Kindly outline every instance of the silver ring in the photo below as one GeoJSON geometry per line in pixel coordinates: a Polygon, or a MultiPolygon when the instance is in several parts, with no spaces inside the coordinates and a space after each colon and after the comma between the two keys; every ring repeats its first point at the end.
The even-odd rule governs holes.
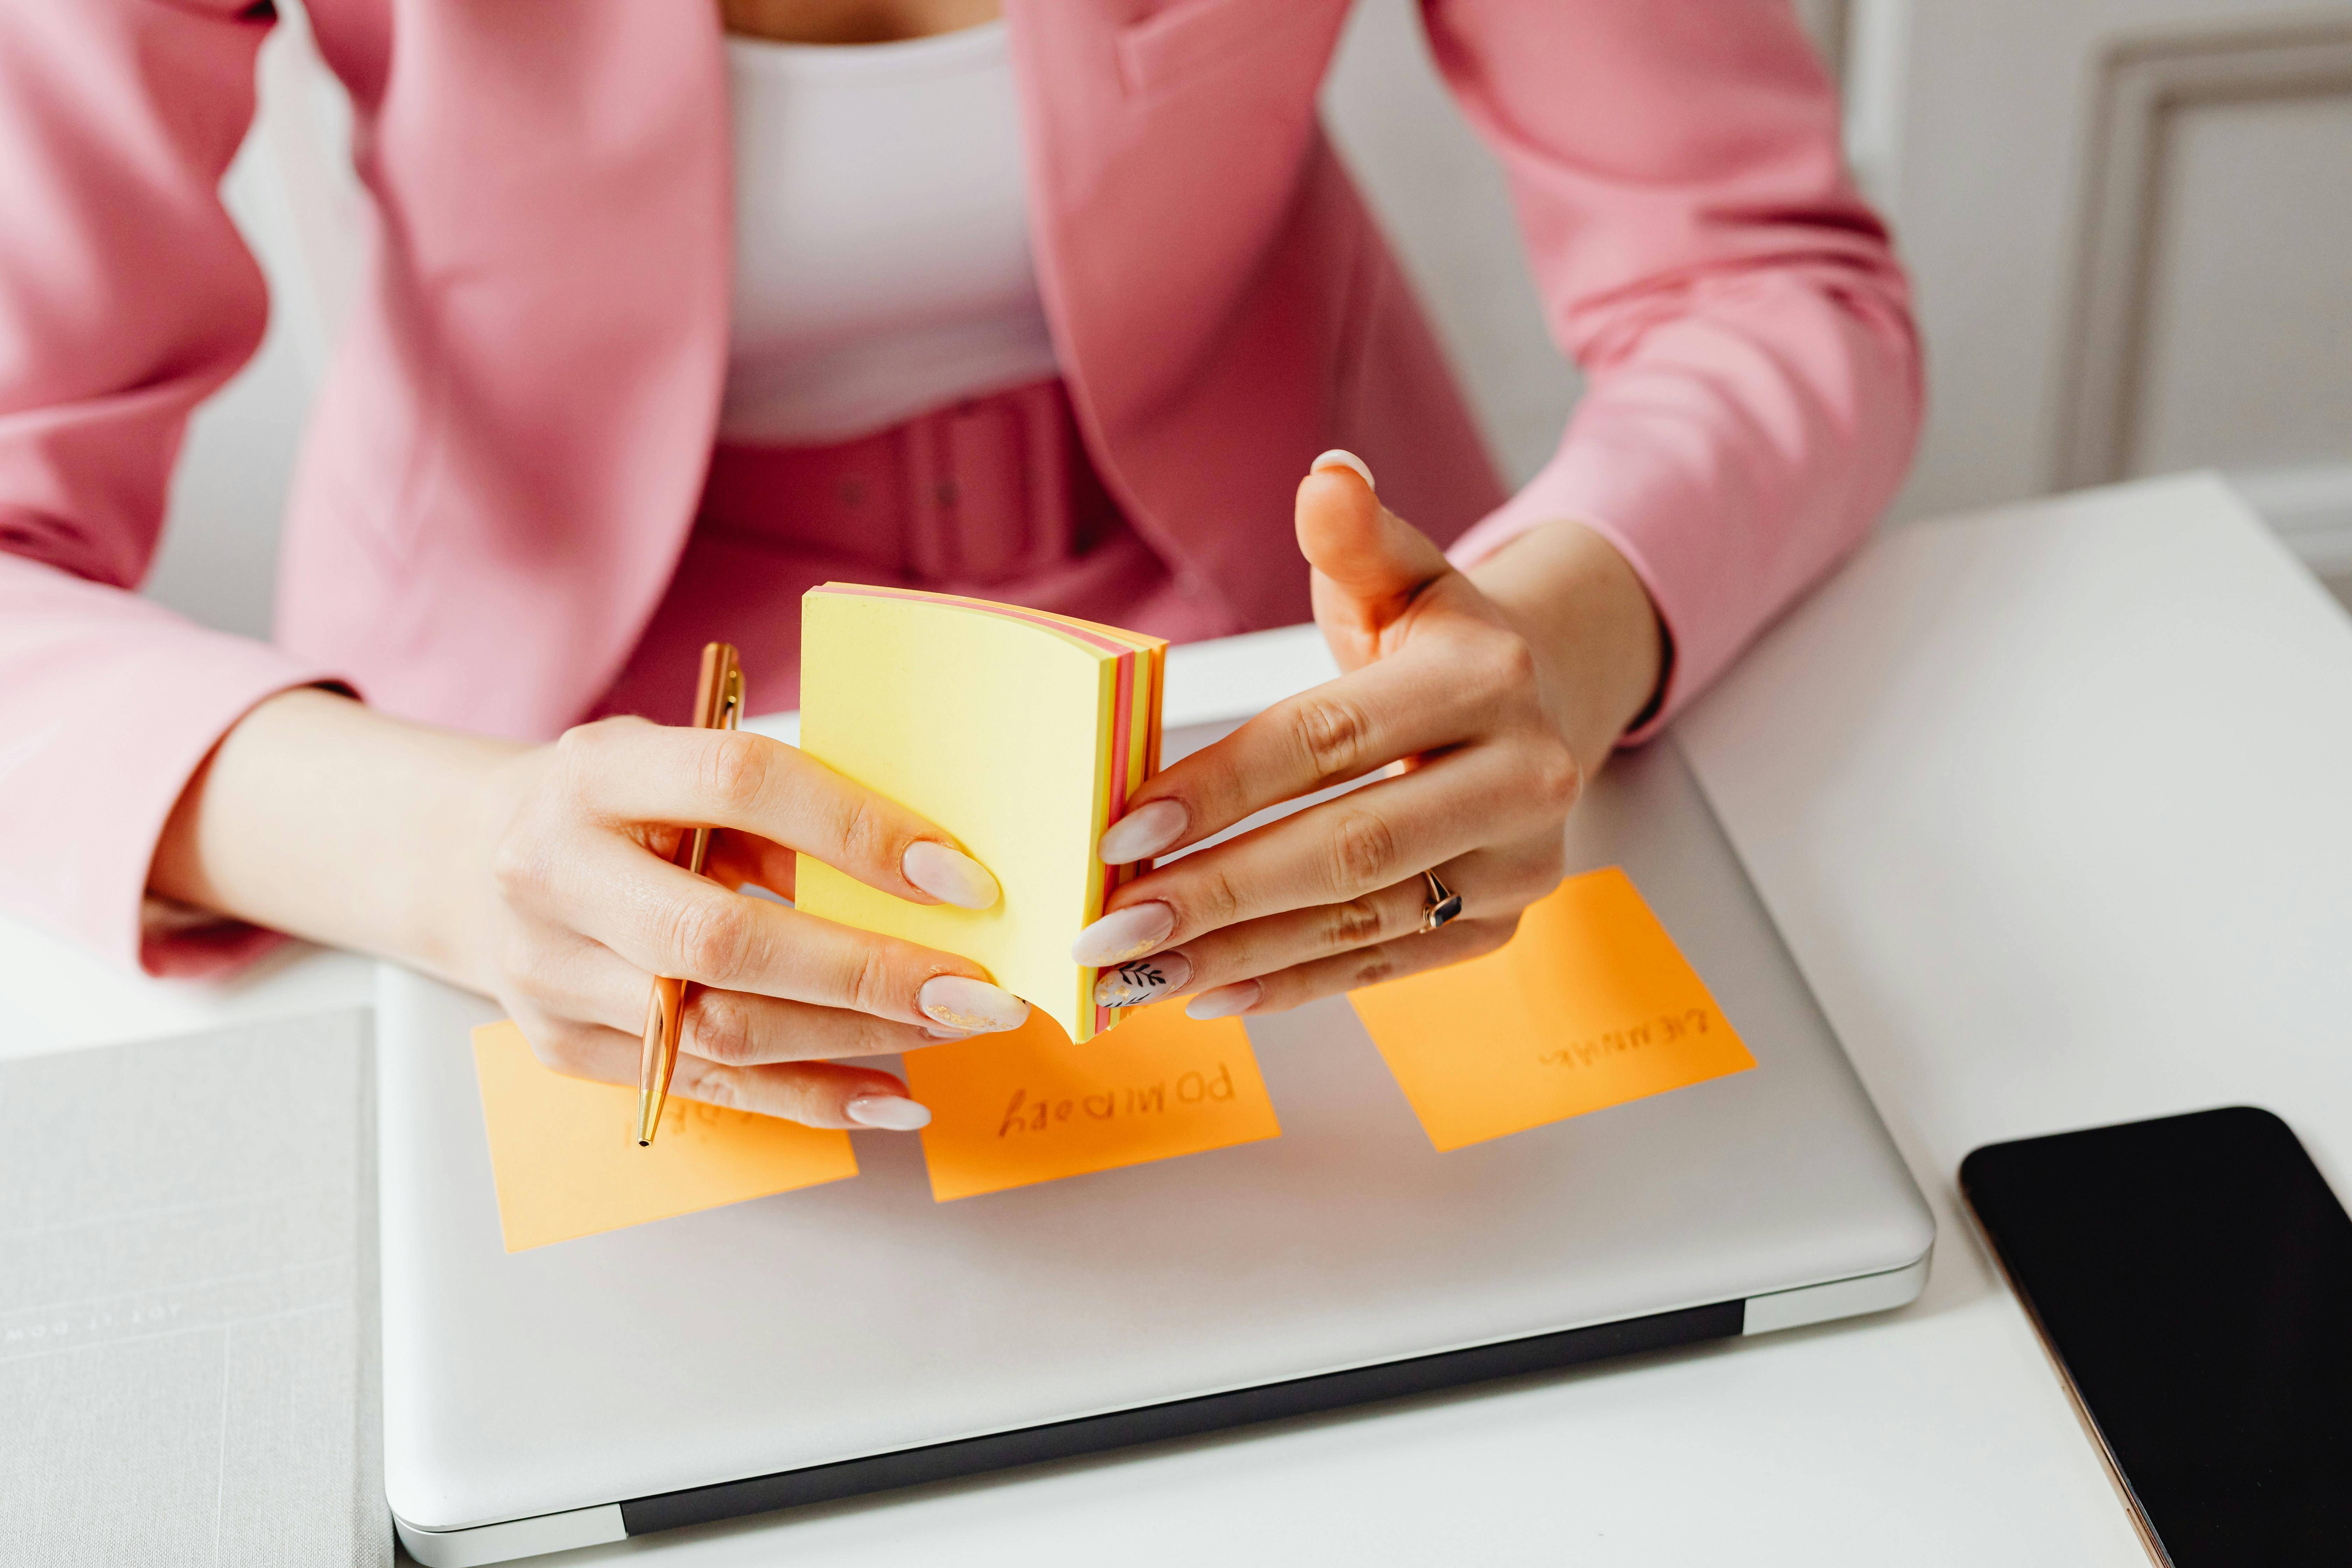
{"type": "Polygon", "coordinates": [[[1460,915],[1464,907],[1461,895],[1452,889],[1432,870],[1422,873],[1428,891],[1419,931],[1424,934],[1435,931],[1460,915]]]}

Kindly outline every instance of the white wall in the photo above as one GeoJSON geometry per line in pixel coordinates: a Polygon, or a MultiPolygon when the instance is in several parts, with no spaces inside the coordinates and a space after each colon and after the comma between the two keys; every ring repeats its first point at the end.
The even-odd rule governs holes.
{"type": "Polygon", "coordinates": [[[1892,216],[1916,284],[1918,315],[1929,344],[1929,434],[1896,516],[1930,515],[2084,484],[2207,465],[2221,467],[2352,604],[2352,5],[2243,0],[1848,0],[1850,146],[1873,194],[1892,216]]]}

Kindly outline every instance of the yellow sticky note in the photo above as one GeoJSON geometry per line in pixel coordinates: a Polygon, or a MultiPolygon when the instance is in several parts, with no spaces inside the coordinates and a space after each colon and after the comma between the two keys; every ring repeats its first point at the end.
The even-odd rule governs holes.
{"type": "Polygon", "coordinates": [[[475,1029],[473,1042],[506,1248],[510,1252],[853,1176],[858,1172],[848,1135],[671,1097],[651,1148],[635,1142],[636,1089],[558,1075],[540,1065],[516,1025],[501,1022],[475,1029]]]}
{"type": "Polygon", "coordinates": [[[1198,1022],[1184,1017],[1181,1002],[1130,1010],[1115,1028],[1076,1046],[1040,1012],[1021,1030],[923,1047],[904,1058],[909,1089],[934,1114],[921,1136],[935,1200],[943,1201],[1276,1137],[1281,1131],[1244,1030],[1237,1018],[1198,1022]]]}
{"type": "Polygon", "coordinates": [[[1097,917],[1119,873],[1095,856],[1100,835],[1157,765],[1164,642],[1137,634],[979,600],[856,584],[826,584],[803,596],[800,744],[813,759],[938,823],[996,876],[1003,896],[986,910],[917,904],[876,889],[809,856],[801,860],[794,900],[803,911],[965,956],[1082,1041],[1116,1019],[1091,1001],[1096,972],[1069,958],[1076,935],[1097,917]]]}
{"type": "Polygon", "coordinates": [[[1622,868],[1609,868],[1570,879],[1525,912],[1514,939],[1495,954],[1352,992],[1351,1002],[1437,1150],[1449,1150],[1751,1068],[1756,1064],[1705,986],[1622,868]]]}

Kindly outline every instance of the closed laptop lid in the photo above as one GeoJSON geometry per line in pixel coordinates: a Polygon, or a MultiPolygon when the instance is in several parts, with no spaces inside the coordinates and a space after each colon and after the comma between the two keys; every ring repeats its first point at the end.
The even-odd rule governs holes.
{"type": "Polygon", "coordinates": [[[1896,1269],[1920,1259],[1934,1239],[1931,1216],[1676,752],[1666,742],[1619,758],[1591,786],[1570,826],[1570,871],[1622,865],[1699,973],[1756,1059],[1755,1068],[1448,1152],[1437,1153],[1344,999],[1247,1025],[1283,1130],[1278,1139],[937,1205],[914,1137],[860,1132],[857,1178],[511,1255],[503,1248],[467,1031],[499,1016],[493,1004],[387,969],[379,1014],[387,1494],[397,1516],[424,1530],[470,1528],[1896,1269]]]}

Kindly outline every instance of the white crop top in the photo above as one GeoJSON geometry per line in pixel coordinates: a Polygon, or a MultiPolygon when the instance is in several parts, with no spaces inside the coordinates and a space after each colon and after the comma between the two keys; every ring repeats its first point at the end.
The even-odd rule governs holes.
{"type": "Polygon", "coordinates": [[[862,47],[791,45],[732,37],[728,39],[735,163],[736,240],[729,364],[719,435],[731,441],[783,445],[830,443],[870,433],[960,399],[1058,374],[1036,283],[1027,226],[1027,193],[1005,30],[1001,21],[931,37],[862,47]]]}

